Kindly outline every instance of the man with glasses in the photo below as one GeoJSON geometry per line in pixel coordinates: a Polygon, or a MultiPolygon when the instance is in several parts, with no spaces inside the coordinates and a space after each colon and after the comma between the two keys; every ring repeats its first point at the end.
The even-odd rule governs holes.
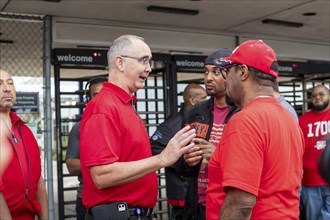
{"type": "Polygon", "coordinates": [[[82,196],[84,206],[88,208],[87,219],[151,219],[151,212],[156,203],[158,190],[157,177],[155,171],[171,165],[184,153],[194,145],[191,141],[195,134],[195,130],[187,126],[176,133],[162,152],[156,156],[151,156],[151,148],[148,136],[143,121],[135,110],[134,106],[137,99],[133,94],[143,87],[152,67],[152,55],[149,46],[144,42],[143,38],[131,35],[123,35],[114,41],[108,52],[109,73],[108,78],[98,95],[89,102],[83,114],[80,130],[80,156],[82,173],[84,185],[82,196]]]}
{"type": "MultiPolygon", "coordinates": [[[[166,146],[168,142],[175,134],[175,133],[181,129],[182,120],[187,111],[194,105],[206,100],[207,94],[205,90],[201,85],[193,83],[189,83],[185,88],[183,92],[183,100],[184,102],[179,112],[171,116],[158,126],[157,129],[150,139],[152,150],[153,155],[159,154],[166,146]]],[[[167,201],[171,208],[171,212],[170,210],[172,220],[182,220],[184,215],[184,209],[185,197],[187,189],[187,181],[179,175],[172,166],[165,168],[166,192],[167,201]]]]}
{"type": "Polygon", "coordinates": [[[217,58],[229,56],[231,54],[231,50],[225,48],[216,51],[207,57],[204,64],[205,71],[204,76],[204,82],[206,91],[210,98],[206,101],[193,106],[186,114],[183,121],[183,125],[189,125],[195,128],[197,137],[194,139],[195,143],[195,147],[185,153],[175,165],[178,172],[182,175],[188,178],[188,185],[185,206],[185,214],[184,219],[191,220],[191,219],[200,220],[205,220],[206,193],[208,178],[208,162],[214,151],[222,135],[225,125],[231,116],[237,109],[235,106],[228,105],[226,101],[226,94],[225,90],[224,79],[220,72],[219,68],[214,63],[217,58]]]}
{"type": "Polygon", "coordinates": [[[221,59],[219,63],[221,71],[225,78],[226,91],[234,103],[242,109],[229,120],[224,133],[209,163],[209,185],[207,191],[207,220],[224,219],[299,219],[299,200],[298,191],[302,175],[302,159],[304,148],[304,139],[299,125],[286,109],[273,97],[274,91],[272,86],[278,76],[278,65],[276,55],[273,49],[260,40],[252,40],[241,43],[229,57],[221,59]]]}
{"type": "Polygon", "coordinates": [[[304,134],[305,140],[305,150],[303,160],[303,174],[301,196],[303,204],[303,207],[306,213],[306,219],[330,219],[330,193],[328,184],[321,176],[318,169],[318,159],[326,146],[326,137],[330,135],[330,106],[329,102],[330,98],[329,91],[327,87],[323,85],[317,85],[312,90],[312,98],[311,96],[312,109],[299,117],[299,124],[304,134]]]}

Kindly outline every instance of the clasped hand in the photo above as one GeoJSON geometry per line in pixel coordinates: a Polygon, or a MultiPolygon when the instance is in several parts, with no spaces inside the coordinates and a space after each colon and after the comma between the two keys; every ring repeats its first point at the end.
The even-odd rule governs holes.
{"type": "Polygon", "coordinates": [[[206,161],[207,162],[209,161],[215,150],[215,146],[211,143],[204,139],[200,138],[195,138],[192,140],[195,144],[195,145],[185,153],[183,157],[186,163],[191,167],[197,165],[200,161],[202,159],[206,161]]]}

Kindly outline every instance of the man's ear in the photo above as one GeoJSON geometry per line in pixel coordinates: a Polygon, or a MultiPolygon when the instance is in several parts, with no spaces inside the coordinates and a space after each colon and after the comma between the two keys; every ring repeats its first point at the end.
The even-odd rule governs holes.
{"type": "Polygon", "coordinates": [[[117,55],[115,62],[117,68],[122,72],[124,71],[124,63],[122,57],[118,56],[117,55]]]}
{"type": "Polygon", "coordinates": [[[240,78],[242,80],[246,80],[247,79],[249,75],[249,71],[247,66],[246,65],[242,65],[241,67],[241,71],[240,78]]]}
{"type": "Polygon", "coordinates": [[[195,104],[194,97],[190,97],[189,100],[191,105],[193,106],[195,104]]]}

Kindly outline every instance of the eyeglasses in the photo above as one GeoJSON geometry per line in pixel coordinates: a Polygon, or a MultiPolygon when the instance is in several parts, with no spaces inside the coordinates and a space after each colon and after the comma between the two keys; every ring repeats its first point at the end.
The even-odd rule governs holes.
{"type": "Polygon", "coordinates": [[[227,65],[224,69],[223,67],[219,67],[220,72],[223,78],[226,79],[227,76],[229,71],[228,70],[233,67],[238,65],[240,64],[234,63],[236,64],[227,65]]]}
{"type": "Polygon", "coordinates": [[[137,61],[145,66],[147,66],[149,63],[150,68],[153,68],[154,64],[154,59],[153,61],[150,57],[146,56],[140,57],[136,57],[125,55],[121,55],[122,57],[127,58],[133,59],[137,60],[137,61]]]}
{"type": "Polygon", "coordinates": [[[315,99],[319,96],[321,98],[323,98],[326,94],[323,92],[319,92],[321,93],[313,94],[312,94],[311,98],[314,99],[315,99]]]}

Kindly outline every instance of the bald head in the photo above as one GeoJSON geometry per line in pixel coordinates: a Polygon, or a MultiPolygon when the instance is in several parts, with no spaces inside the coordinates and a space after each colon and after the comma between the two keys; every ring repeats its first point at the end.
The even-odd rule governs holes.
{"type": "Polygon", "coordinates": [[[183,95],[184,103],[184,107],[186,110],[190,108],[195,104],[196,104],[205,100],[207,96],[207,94],[204,88],[198,84],[192,83],[190,84],[188,84],[184,90],[183,95]]]}

